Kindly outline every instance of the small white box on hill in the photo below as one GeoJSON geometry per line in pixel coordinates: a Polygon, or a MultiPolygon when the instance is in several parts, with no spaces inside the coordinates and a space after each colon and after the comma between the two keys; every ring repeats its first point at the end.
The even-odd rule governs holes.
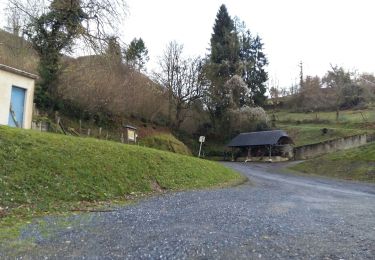
{"type": "Polygon", "coordinates": [[[30,129],[32,122],[34,90],[35,82],[37,76],[21,70],[1,64],[0,65],[0,125],[8,125],[14,127],[30,129]]]}
{"type": "Polygon", "coordinates": [[[127,143],[131,142],[136,143],[137,141],[137,128],[136,128],[133,126],[128,125],[124,125],[124,127],[126,130],[127,143]]]}

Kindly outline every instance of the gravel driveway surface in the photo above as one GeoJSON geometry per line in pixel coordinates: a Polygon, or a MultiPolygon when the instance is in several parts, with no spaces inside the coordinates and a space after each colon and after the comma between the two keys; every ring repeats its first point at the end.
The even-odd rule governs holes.
{"type": "Polygon", "coordinates": [[[32,225],[22,232],[21,240],[33,239],[36,245],[25,252],[10,251],[0,253],[3,257],[15,254],[24,259],[57,258],[100,259],[250,259],[258,258],[271,259],[375,259],[375,186],[320,178],[277,173],[284,164],[259,164],[227,163],[226,165],[241,172],[250,178],[251,182],[232,188],[212,190],[172,193],[147,199],[134,205],[122,207],[113,212],[95,213],[85,214],[62,218],[46,217],[43,225],[32,225]]]}

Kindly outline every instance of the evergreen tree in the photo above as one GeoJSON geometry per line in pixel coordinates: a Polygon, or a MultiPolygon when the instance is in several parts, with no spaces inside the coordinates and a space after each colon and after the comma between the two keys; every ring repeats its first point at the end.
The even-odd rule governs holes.
{"type": "Polygon", "coordinates": [[[265,66],[269,64],[266,56],[263,51],[263,44],[260,37],[256,36],[252,41],[250,47],[251,58],[250,59],[252,62],[248,64],[252,66],[247,66],[245,70],[246,72],[244,78],[244,80],[248,85],[253,103],[258,106],[264,105],[266,99],[265,95],[266,91],[266,82],[268,79],[268,74],[265,70],[265,66]]]}
{"type": "Polygon", "coordinates": [[[224,61],[229,61],[230,73],[235,74],[235,64],[238,60],[238,40],[235,31],[234,23],[228,13],[226,6],[222,5],[219,10],[216,17],[215,24],[213,28],[213,33],[211,37],[211,52],[210,61],[213,63],[220,64],[224,61]]]}
{"type": "Polygon", "coordinates": [[[131,42],[128,48],[125,53],[125,57],[127,64],[134,68],[135,69],[139,70],[143,70],[145,67],[146,62],[149,60],[148,53],[148,51],[142,38],[136,39],[138,38],[134,38],[131,42]]]}
{"type": "Polygon", "coordinates": [[[25,30],[26,36],[40,56],[40,62],[38,67],[38,71],[41,78],[36,89],[36,102],[39,107],[44,107],[48,108],[53,107],[57,93],[57,82],[60,65],[60,60],[63,50],[70,52],[75,39],[80,33],[82,29],[82,23],[87,16],[81,7],[80,1],[76,0],[69,2],[61,0],[53,0],[49,8],[49,11],[32,20],[25,30]]]}
{"type": "Polygon", "coordinates": [[[124,8],[125,0],[51,0],[47,1],[31,0],[26,1],[20,0],[13,0],[9,2],[9,8],[13,9],[16,15],[19,12],[24,22],[16,24],[18,26],[22,25],[22,31],[35,50],[39,55],[40,61],[38,65],[38,70],[40,78],[37,84],[35,101],[38,107],[47,109],[58,108],[59,104],[59,100],[57,88],[61,64],[61,59],[64,53],[71,53],[78,39],[82,40],[95,51],[102,51],[103,42],[108,39],[108,31],[116,31],[120,19],[126,8],[124,8]]]}
{"type": "Polygon", "coordinates": [[[228,96],[230,94],[224,85],[230,78],[236,74],[239,55],[239,44],[233,20],[229,15],[226,6],[222,5],[218,11],[213,29],[213,33],[211,36],[211,53],[206,66],[206,75],[210,82],[210,86],[208,88],[206,99],[206,104],[210,114],[211,120],[215,128],[217,122],[222,120],[230,105],[228,96]]]}
{"type": "Polygon", "coordinates": [[[236,75],[240,76],[247,87],[247,91],[240,91],[242,96],[236,97],[237,103],[240,107],[248,105],[263,105],[266,99],[265,95],[266,89],[265,83],[268,79],[268,75],[264,67],[269,63],[263,51],[263,44],[259,36],[253,37],[248,29],[247,31],[245,24],[237,18],[232,19],[229,15],[226,6],[222,5],[217,14],[211,37],[211,52],[207,62],[205,72],[209,83],[205,100],[206,105],[210,115],[213,127],[216,128],[225,121],[226,115],[231,106],[230,100],[233,100],[232,93],[226,86],[228,86],[227,82],[236,75]]]}

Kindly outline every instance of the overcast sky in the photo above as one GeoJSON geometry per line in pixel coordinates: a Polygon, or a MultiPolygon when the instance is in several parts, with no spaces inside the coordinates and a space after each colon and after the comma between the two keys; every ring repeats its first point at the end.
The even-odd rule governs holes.
{"type": "MultiPolygon", "coordinates": [[[[315,75],[322,76],[330,67],[330,63],[343,66],[347,69],[363,72],[375,72],[375,34],[373,30],[375,23],[375,0],[241,0],[140,0],[127,0],[129,8],[129,13],[121,30],[123,41],[128,43],[135,37],[143,37],[150,54],[149,71],[155,68],[158,59],[168,42],[174,40],[184,45],[185,54],[189,56],[208,54],[209,43],[216,14],[222,2],[226,5],[231,16],[237,16],[244,21],[253,34],[258,34],[263,40],[265,52],[269,60],[268,70],[270,77],[278,80],[281,87],[288,86],[297,81],[299,71],[298,62],[303,61],[305,75],[315,75]]],[[[7,0],[0,0],[0,5],[4,4],[7,0]]]]}
{"type": "Polygon", "coordinates": [[[317,75],[322,76],[330,67],[330,63],[339,65],[352,70],[375,72],[375,0],[369,0],[235,0],[185,0],[160,0],[156,1],[138,0],[128,0],[130,14],[127,19],[123,31],[124,39],[128,42],[135,37],[142,37],[150,51],[150,68],[154,64],[169,41],[174,40],[184,44],[186,55],[204,55],[207,51],[216,14],[222,2],[226,5],[231,16],[237,16],[244,21],[251,32],[256,33],[263,39],[265,51],[269,59],[268,69],[270,77],[278,79],[281,87],[290,85],[297,80],[299,71],[298,66],[299,61],[303,61],[305,75],[317,75]]]}

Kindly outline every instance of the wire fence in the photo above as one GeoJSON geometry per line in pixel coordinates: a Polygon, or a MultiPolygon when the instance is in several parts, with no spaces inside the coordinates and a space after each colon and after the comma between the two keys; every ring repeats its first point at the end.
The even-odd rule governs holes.
{"type": "Polygon", "coordinates": [[[51,132],[58,133],[71,136],[82,137],[89,137],[103,140],[107,140],[114,141],[126,144],[136,143],[137,135],[135,129],[129,129],[124,127],[122,130],[117,130],[117,131],[106,129],[102,127],[97,127],[87,128],[83,127],[82,120],[79,120],[79,126],[75,128],[68,125],[64,123],[60,116],[56,116],[54,123],[49,120],[36,120],[32,122],[32,129],[42,132],[51,132]]]}

